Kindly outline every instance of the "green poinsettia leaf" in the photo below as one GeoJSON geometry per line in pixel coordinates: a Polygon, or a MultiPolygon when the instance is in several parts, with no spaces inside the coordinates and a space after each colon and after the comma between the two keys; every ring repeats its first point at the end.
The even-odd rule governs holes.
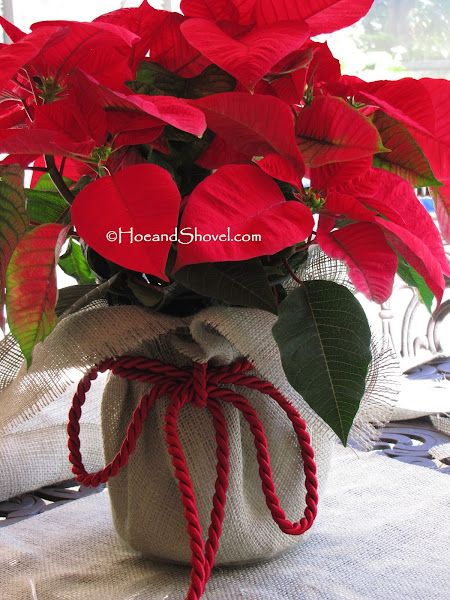
{"type": "Polygon", "coordinates": [[[196,99],[208,96],[214,94],[229,92],[234,91],[236,87],[236,80],[230,75],[215,65],[210,65],[201,73],[197,76],[186,80],[185,89],[182,97],[188,99],[196,99]]]}
{"type": "Polygon", "coordinates": [[[430,192],[433,198],[435,204],[436,214],[442,236],[446,242],[450,243],[450,181],[447,181],[441,188],[431,188],[430,192]]]}
{"type": "Polygon", "coordinates": [[[167,70],[159,64],[150,62],[143,62],[140,66],[136,76],[136,80],[132,82],[128,82],[129,87],[136,93],[150,95],[171,95],[179,98],[192,99],[198,99],[212,94],[233,91],[236,86],[236,80],[230,75],[215,65],[210,65],[201,73],[195,77],[185,78],[178,75],[167,70]]]}
{"type": "Polygon", "coordinates": [[[70,237],[67,249],[59,260],[59,265],[65,274],[74,278],[78,284],[95,284],[96,280],[95,275],[89,266],[86,259],[79,242],[70,237]]]}
{"type": "Polygon", "coordinates": [[[265,310],[277,314],[277,308],[274,296],[262,263],[258,258],[244,262],[207,263],[185,266],[174,274],[174,279],[189,289],[203,296],[220,300],[228,304],[265,310]]]}
{"type": "Polygon", "coordinates": [[[371,339],[370,327],[363,309],[358,301],[348,289],[331,281],[308,281],[290,293],[280,306],[278,320],[273,329],[273,333],[280,350],[283,367],[289,382],[295,390],[299,392],[311,407],[333,430],[345,444],[365,390],[366,377],[371,359],[370,343],[371,339]]]}
{"type": "Polygon", "coordinates": [[[398,270],[398,274],[407,285],[416,289],[421,300],[427,308],[430,313],[432,312],[432,306],[434,299],[434,295],[426,283],[423,277],[411,266],[407,263],[403,257],[399,256],[398,270]]]}
{"type": "MultiPolygon", "coordinates": [[[[66,214],[68,218],[64,219],[64,224],[68,224],[70,220],[69,205],[65,199],[61,197],[52,180],[48,174],[43,174],[39,179],[32,189],[25,189],[25,193],[27,201],[27,211],[30,221],[37,225],[59,222],[66,214]]],[[[64,178],[65,183],[69,186],[72,184],[71,180],[64,178]]]]}
{"type": "Polygon", "coordinates": [[[384,169],[401,177],[416,187],[429,186],[439,186],[440,184],[435,178],[428,160],[415,140],[408,130],[406,126],[380,111],[376,111],[371,120],[378,130],[384,146],[391,151],[387,153],[377,154],[374,158],[374,166],[384,169]]]}
{"type": "MultiPolygon", "coordinates": [[[[44,192],[56,192],[58,191],[53,181],[48,173],[44,173],[38,180],[34,186],[33,185],[33,190],[44,192]]],[[[66,185],[70,188],[73,184],[73,181],[65,176],[63,179],[66,185]]]]}
{"type": "Polygon", "coordinates": [[[27,201],[27,211],[30,221],[38,225],[57,222],[65,215],[67,215],[67,222],[70,220],[69,205],[66,200],[62,198],[58,192],[52,191],[46,191],[34,189],[25,189],[27,201]]]}
{"type": "Polygon", "coordinates": [[[4,330],[5,321],[4,316],[5,293],[6,283],[6,270],[13,252],[19,241],[26,231],[29,223],[26,211],[26,199],[23,186],[24,174],[22,169],[15,165],[0,167],[0,327],[4,330]]]}
{"type": "Polygon", "coordinates": [[[183,78],[175,73],[172,73],[157,63],[144,61],[140,65],[136,74],[136,80],[127,82],[127,85],[136,93],[148,95],[168,95],[180,97],[183,89],[183,78]]]}
{"type": "Polygon", "coordinates": [[[57,299],[56,265],[69,228],[56,224],[45,224],[29,231],[23,236],[13,252],[6,273],[6,302],[9,326],[21,349],[29,366],[34,346],[45,339],[51,332],[55,326],[57,321],[55,310],[57,299]]]}

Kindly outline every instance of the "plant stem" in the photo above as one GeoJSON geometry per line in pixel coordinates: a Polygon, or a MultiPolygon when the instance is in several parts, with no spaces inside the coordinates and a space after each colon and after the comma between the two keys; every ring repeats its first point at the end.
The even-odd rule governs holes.
{"type": "Polygon", "coordinates": [[[303,286],[303,284],[302,280],[300,280],[292,269],[287,259],[284,259],[283,262],[284,265],[288,271],[292,278],[298,285],[303,286]]]}
{"type": "Polygon", "coordinates": [[[65,311],[59,318],[61,320],[72,314],[73,314],[84,308],[93,301],[98,300],[104,298],[104,294],[111,288],[112,284],[117,280],[118,274],[114,274],[110,279],[103,283],[98,285],[89,292],[83,296],[65,311]]]}
{"type": "Polygon", "coordinates": [[[64,174],[64,170],[66,162],[66,158],[68,157],[63,156],[65,157],[62,157],[60,168],[60,173],[62,177],[64,174]]]}
{"type": "Polygon", "coordinates": [[[70,206],[66,208],[61,215],[58,220],[57,223],[62,224],[64,224],[65,220],[66,217],[70,210],[70,206]]]}
{"type": "Polygon", "coordinates": [[[75,198],[74,194],[71,191],[67,186],[60,172],[57,167],[53,156],[45,155],[45,161],[47,168],[49,174],[54,184],[63,198],[70,204],[72,204],[75,198]]]}
{"type": "Polygon", "coordinates": [[[272,289],[275,301],[277,308],[280,304],[280,300],[278,292],[276,286],[272,286],[272,289]]]}
{"type": "Polygon", "coordinates": [[[48,169],[43,167],[33,167],[29,166],[25,169],[30,171],[37,172],[48,173],[48,169]]]}

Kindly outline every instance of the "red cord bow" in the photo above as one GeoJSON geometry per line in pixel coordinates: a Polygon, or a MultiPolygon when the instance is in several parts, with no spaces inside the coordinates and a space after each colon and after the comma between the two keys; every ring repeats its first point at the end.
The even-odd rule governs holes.
{"type": "Polygon", "coordinates": [[[181,495],[190,543],[192,569],[190,587],[185,600],[200,600],[210,577],[219,545],[224,517],[230,465],[227,425],[220,405],[224,402],[229,403],[242,413],[253,434],[263,491],[267,505],[275,522],[284,533],[292,535],[301,535],[310,528],[317,514],[318,488],[314,455],[304,421],[294,407],[271,383],[249,374],[254,367],[249,361],[243,360],[224,367],[210,367],[206,364],[194,363],[193,369],[184,369],[141,357],[123,357],[108,360],[93,368],[79,383],[69,415],[68,427],[70,459],[77,482],[94,487],[106,482],[126,466],[135,447],[150,410],[159,399],[167,395],[169,402],[165,416],[165,437],[181,495]],[[87,473],[83,465],[79,439],[81,414],[86,395],[99,372],[105,372],[109,370],[115,375],[131,381],[145,382],[153,387],[143,396],[134,412],[121,448],[111,462],[103,469],[94,474],[87,473]],[[303,517],[295,523],[288,520],[280,504],[273,479],[267,441],[263,426],[254,409],[244,396],[224,387],[229,385],[256,390],[272,398],[284,411],[292,424],[298,439],[304,466],[306,494],[306,506],[303,517]],[[177,429],[177,421],[180,411],[188,403],[207,409],[212,416],[217,445],[217,474],[208,537],[205,544],[198,513],[195,494],[177,429]]]}

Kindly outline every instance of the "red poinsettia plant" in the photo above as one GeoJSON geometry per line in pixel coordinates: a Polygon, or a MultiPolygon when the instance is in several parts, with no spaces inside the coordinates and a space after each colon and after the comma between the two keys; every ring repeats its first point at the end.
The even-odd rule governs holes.
{"type": "Polygon", "coordinates": [[[440,302],[450,270],[438,230],[413,190],[427,185],[434,194],[443,235],[450,238],[450,154],[449,81],[432,79],[366,82],[343,74],[326,44],[311,38],[352,24],[369,10],[372,0],[182,0],[182,14],[153,9],[145,0],[139,8],[119,9],[89,22],[54,21],[35,23],[27,35],[3,19],[2,24],[13,43],[0,47],[0,150],[5,156],[0,166],[1,311],[29,363],[34,346],[51,332],[63,310],[100,286],[110,303],[134,303],[171,314],[188,315],[215,304],[261,309],[279,315],[273,331],[289,381],[345,441],[361,400],[370,359],[370,330],[361,306],[347,288],[330,281],[301,280],[302,266],[314,246],[319,246],[328,256],[346,263],[353,286],[379,304],[390,298],[396,273],[417,287],[422,297],[440,302]],[[57,292],[56,266],[76,279],[79,285],[57,292]]]}

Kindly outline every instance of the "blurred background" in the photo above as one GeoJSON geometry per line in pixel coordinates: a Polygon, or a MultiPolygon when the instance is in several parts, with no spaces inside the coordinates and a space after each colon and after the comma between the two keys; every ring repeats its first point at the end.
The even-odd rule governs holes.
{"type": "MultiPolygon", "coordinates": [[[[450,29],[450,0],[376,0],[369,14],[361,21],[353,26],[319,39],[328,41],[334,54],[341,60],[345,73],[357,75],[367,80],[384,79],[395,79],[406,76],[418,77],[450,77],[450,49],[448,41],[448,33],[450,29]]],[[[17,26],[26,29],[35,21],[51,19],[67,19],[90,20],[102,13],[111,11],[122,6],[127,7],[140,5],[141,0],[78,0],[74,2],[55,0],[0,0],[1,14],[14,21],[17,26]]],[[[180,0],[152,0],[151,4],[156,7],[174,10],[179,10],[180,0]]]]}
{"type": "Polygon", "coordinates": [[[342,61],[345,73],[357,75],[367,80],[384,79],[396,79],[407,76],[418,78],[423,77],[450,77],[450,48],[449,44],[450,18],[450,0],[375,0],[373,7],[367,16],[357,24],[328,36],[333,53],[342,61]]]}

